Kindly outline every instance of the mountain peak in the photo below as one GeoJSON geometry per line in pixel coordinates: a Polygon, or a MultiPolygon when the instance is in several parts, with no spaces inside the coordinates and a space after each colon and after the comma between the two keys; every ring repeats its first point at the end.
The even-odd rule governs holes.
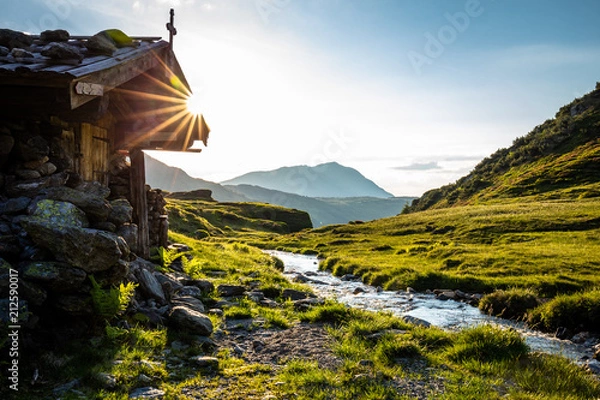
{"type": "Polygon", "coordinates": [[[269,171],[261,171],[248,173],[221,183],[227,185],[249,185],[258,186],[269,189],[311,197],[371,197],[386,198],[394,196],[365,177],[358,171],[352,168],[344,166],[336,162],[327,162],[313,167],[304,165],[300,166],[284,167],[269,171]]]}

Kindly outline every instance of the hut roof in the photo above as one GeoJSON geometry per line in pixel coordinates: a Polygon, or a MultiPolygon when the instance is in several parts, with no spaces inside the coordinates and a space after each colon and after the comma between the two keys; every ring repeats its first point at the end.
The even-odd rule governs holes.
{"type": "Polygon", "coordinates": [[[100,32],[93,36],[71,36],[65,31],[47,31],[38,36],[0,28],[0,115],[11,116],[44,114],[69,118],[76,109],[80,113],[97,115],[107,109],[109,91],[112,102],[120,112],[120,120],[126,124],[135,120],[138,137],[142,135],[145,141],[125,144],[140,146],[146,149],[162,148],[172,150],[187,150],[196,140],[207,141],[209,129],[201,115],[188,120],[189,129],[180,127],[179,120],[184,117],[186,101],[191,95],[189,85],[169,43],[158,37],[130,37],[118,30],[113,29],[100,32]],[[144,129],[152,130],[152,134],[139,135],[142,124],[144,129]],[[179,119],[173,119],[173,115],[181,115],[179,119]],[[179,127],[179,132],[174,132],[175,127],[179,127]],[[171,108],[169,112],[159,111],[171,108]]]}

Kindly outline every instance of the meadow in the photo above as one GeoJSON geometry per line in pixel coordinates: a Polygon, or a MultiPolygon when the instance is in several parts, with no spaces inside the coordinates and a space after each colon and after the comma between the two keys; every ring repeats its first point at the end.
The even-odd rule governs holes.
{"type": "MultiPolygon", "coordinates": [[[[600,382],[593,375],[563,358],[530,352],[523,340],[515,331],[486,326],[475,327],[456,333],[413,325],[389,314],[356,310],[332,301],[300,311],[279,295],[284,288],[307,289],[301,285],[289,282],[280,274],[277,261],[254,247],[238,243],[200,241],[172,232],[171,239],[191,247],[183,267],[192,277],[212,279],[215,283],[252,284],[279,303],[277,307],[265,307],[246,297],[233,299],[222,315],[210,315],[218,336],[229,335],[234,329],[231,324],[241,320],[250,320],[247,332],[283,332],[301,323],[324,328],[331,341],[327,351],[340,360],[335,367],[322,368],[312,359],[285,358],[277,365],[252,362],[243,354],[199,340],[191,333],[163,326],[149,327],[127,315],[118,319],[100,321],[98,336],[71,343],[68,348],[49,350],[39,356],[34,364],[44,375],[44,383],[35,387],[24,387],[19,398],[48,398],[47,388],[77,379],[76,389],[59,394],[62,399],[127,399],[135,388],[153,386],[165,392],[163,399],[416,399],[562,399],[588,399],[600,396],[600,382]],[[199,367],[194,360],[202,356],[214,356],[216,361],[208,366],[199,367]],[[124,319],[131,323],[131,327],[123,327],[124,319]],[[113,382],[107,387],[108,376],[113,382]]],[[[215,290],[204,298],[205,304],[214,304],[222,299],[215,290]]],[[[166,271],[175,253],[163,253],[166,271]]]]}

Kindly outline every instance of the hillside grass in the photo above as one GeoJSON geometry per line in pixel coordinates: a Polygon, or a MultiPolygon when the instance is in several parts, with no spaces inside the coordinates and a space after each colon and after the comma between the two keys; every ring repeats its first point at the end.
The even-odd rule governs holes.
{"type": "Polygon", "coordinates": [[[257,245],[304,253],[316,253],[322,258],[321,267],[330,270],[336,275],[353,274],[361,276],[364,282],[391,290],[399,290],[411,287],[420,291],[439,288],[485,293],[500,289],[527,288],[534,290],[539,296],[552,297],[564,293],[571,293],[600,286],[600,199],[582,199],[575,201],[555,200],[490,204],[431,210],[384,219],[369,223],[327,227],[255,242],[257,245]]]}
{"type": "Polygon", "coordinates": [[[254,234],[263,232],[272,233],[287,233],[311,226],[309,215],[302,211],[292,210],[268,204],[256,203],[222,203],[197,199],[182,199],[168,198],[167,209],[169,213],[169,222],[171,230],[187,235],[192,238],[199,239],[214,237],[230,237],[239,233],[254,234]]]}
{"type": "MultiPolygon", "coordinates": [[[[285,329],[300,322],[324,324],[332,340],[332,350],[341,360],[340,365],[331,369],[320,368],[313,362],[290,359],[277,366],[248,363],[242,356],[196,341],[194,334],[167,327],[152,328],[130,319],[131,328],[117,322],[105,325],[94,337],[69,342],[68,346],[45,351],[30,364],[39,370],[44,378],[33,387],[24,379],[16,399],[59,397],[65,399],[127,399],[134,388],[152,386],[165,391],[164,399],[263,399],[267,398],[326,399],[414,399],[408,382],[419,382],[432,390],[431,396],[442,399],[588,399],[600,396],[600,383],[590,373],[562,358],[532,353],[514,331],[486,326],[472,328],[456,333],[416,326],[390,314],[369,312],[350,308],[332,300],[305,311],[296,311],[291,303],[282,301],[278,308],[267,308],[242,297],[221,316],[210,315],[216,330],[224,330],[228,319],[253,318],[266,328],[285,329]],[[216,356],[218,362],[209,368],[196,368],[192,358],[200,355],[216,356]],[[77,379],[74,389],[61,394],[52,393],[54,388],[77,379]],[[105,388],[107,374],[115,378],[114,388],[105,388]]],[[[182,257],[184,269],[195,278],[211,279],[215,285],[221,283],[253,285],[265,291],[286,288],[307,289],[287,280],[280,274],[277,261],[254,247],[237,242],[229,243],[194,239],[172,231],[171,240],[191,246],[192,261],[182,257]]],[[[221,300],[216,292],[203,299],[207,304],[221,300]]],[[[32,369],[23,367],[22,376],[32,376],[32,369]]]]}

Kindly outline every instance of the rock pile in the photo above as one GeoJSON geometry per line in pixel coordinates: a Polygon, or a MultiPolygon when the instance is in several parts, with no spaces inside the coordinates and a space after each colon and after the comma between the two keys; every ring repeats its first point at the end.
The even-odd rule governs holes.
{"type": "MultiPolygon", "coordinates": [[[[115,157],[114,175],[109,172],[107,179],[112,185],[84,181],[75,171],[73,153],[69,149],[70,143],[62,126],[46,122],[22,121],[2,121],[0,125],[0,308],[8,308],[9,278],[18,273],[18,292],[23,323],[31,327],[63,324],[67,321],[83,321],[95,313],[90,295],[91,285],[90,275],[104,288],[122,282],[130,274],[136,259],[138,226],[133,222],[133,209],[129,200],[129,167],[122,156],[115,157]]],[[[164,200],[160,191],[151,191],[148,187],[151,213],[157,227],[166,222],[164,200]]]]}
{"type": "Polygon", "coordinates": [[[139,43],[133,40],[123,32],[115,29],[105,30],[85,39],[73,39],[67,30],[46,30],[37,37],[21,32],[8,29],[0,29],[0,57],[10,57],[16,61],[23,62],[30,60],[39,59],[40,55],[50,62],[57,62],[71,64],[79,64],[86,54],[93,54],[111,56],[121,47],[136,47],[139,43]]]}

